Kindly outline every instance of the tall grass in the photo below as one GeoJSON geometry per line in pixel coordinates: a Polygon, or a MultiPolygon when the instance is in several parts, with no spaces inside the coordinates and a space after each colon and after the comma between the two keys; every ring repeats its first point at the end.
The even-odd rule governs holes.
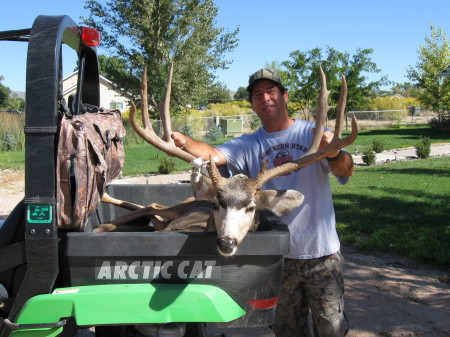
{"type": "Polygon", "coordinates": [[[0,151],[20,151],[24,149],[25,140],[24,135],[25,116],[22,114],[4,113],[0,113],[0,151]]]}

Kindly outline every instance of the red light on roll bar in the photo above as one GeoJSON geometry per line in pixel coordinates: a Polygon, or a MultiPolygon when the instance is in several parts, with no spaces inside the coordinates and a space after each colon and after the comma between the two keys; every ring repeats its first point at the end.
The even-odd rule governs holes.
{"type": "Polygon", "coordinates": [[[275,297],[270,299],[256,300],[248,300],[249,304],[255,309],[268,309],[276,307],[278,302],[278,297],[275,297]]]}
{"type": "Polygon", "coordinates": [[[87,27],[81,27],[81,39],[83,43],[87,46],[92,47],[98,46],[100,44],[100,40],[101,36],[100,32],[93,28],[87,27]]]}

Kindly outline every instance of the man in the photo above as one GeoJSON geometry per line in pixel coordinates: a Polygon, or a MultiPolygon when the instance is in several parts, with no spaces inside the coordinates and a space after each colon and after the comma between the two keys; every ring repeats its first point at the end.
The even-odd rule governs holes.
{"type": "MultiPolygon", "coordinates": [[[[283,176],[272,179],[264,185],[264,189],[296,189],[305,195],[305,202],[282,219],[289,225],[291,236],[290,253],[286,256],[283,277],[283,283],[273,328],[278,337],[300,336],[309,336],[308,313],[311,309],[313,319],[315,336],[345,336],[348,329],[348,322],[345,316],[343,299],[344,289],[342,270],[343,259],[339,251],[340,245],[335,226],[335,218],[329,182],[329,172],[333,173],[341,184],[345,184],[353,173],[353,161],[350,153],[340,150],[328,158],[283,176]]],[[[284,87],[278,74],[272,70],[260,69],[249,78],[249,98],[253,109],[262,122],[262,128],[250,135],[244,135],[215,148],[205,143],[197,141],[176,132],[172,133],[176,146],[198,157],[208,158],[211,154],[218,157],[217,165],[227,165],[228,172],[232,175],[243,173],[250,177],[254,177],[258,173],[263,162],[269,159],[269,168],[301,157],[308,149],[312,141],[315,123],[291,119],[287,112],[288,92],[284,87]]],[[[319,150],[331,142],[333,135],[330,131],[325,130],[319,150]]]]}

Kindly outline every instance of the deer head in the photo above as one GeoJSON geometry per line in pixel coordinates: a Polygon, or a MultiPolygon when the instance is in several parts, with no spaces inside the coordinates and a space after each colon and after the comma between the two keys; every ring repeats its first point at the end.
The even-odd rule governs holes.
{"type": "MultiPolygon", "coordinates": [[[[221,176],[213,158],[209,158],[208,171],[210,178],[204,177],[199,181],[191,180],[191,184],[197,198],[209,200],[213,205],[208,223],[209,229],[217,231],[217,241],[218,251],[225,256],[232,256],[248,232],[256,229],[258,222],[258,212],[263,209],[268,209],[278,216],[285,216],[294,208],[299,206],[303,201],[303,196],[300,192],[292,190],[261,190],[264,183],[271,179],[306,166],[326,158],[354,141],[357,136],[357,126],[354,115],[352,121],[352,133],[344,139],[339,139],[342,129],[347,92],[346,80],[343,76],[339,101],[337,109],[336,127],[332,142],[326,148],[319,150],[318,148],[323,135],[327,113],[330,108],[328,104],[328,98],[329,92],[326,87],[326,78],[321,68],[321,84],[316,121],[316,131],[309,151],[302,157],[292,162],[271,169],[267,169],[268,162],[265,162],[256,177],[250,178],[242,175],[226,178],[221,176]]],[[[139,126],[135,118],[135,106],[131,103],[130,116],[130,121],[133,128],[144,140],[171,156],[177,157],[187,162],[193,161],[195,157],[175,146],[169,136],[162,140],[155,134],[148,119],[147,106],[142,105],[144,127],[139,126]]],[[[165,132],[170,132],[170,118],[168,113],[170,98],[171,74],[173,66],[172,64],[163,105],[165,110],[161,115],[165,132]]],[[[142,102],[146,102],[147,92],[146,76],[144,71],[141,95],[142,102]]]]}
{"type": "Polygon", "coordinates": [[[292,209],[300,205],[303,201],[304,197],[300,192],[293,190],[262,190],[255,181],[242,174],[237,175],[230,178],[225,178],[221,177],[217,168],[211,157],[211,163],[208,167],[210,178],[203,176],[201,181],[197,183],[191,179],[191,184],[195,191],[202,190],[203,192],[202,197],[210,201],[212,205],[212,209],[208,223],[208,230],[217,232],[217,246],[220,253],[225,256],[229,256],[233,255],[248,232],[256,230],[259,223],[259,211],[267,209],[279,216],[287,215],[292,209]]]}

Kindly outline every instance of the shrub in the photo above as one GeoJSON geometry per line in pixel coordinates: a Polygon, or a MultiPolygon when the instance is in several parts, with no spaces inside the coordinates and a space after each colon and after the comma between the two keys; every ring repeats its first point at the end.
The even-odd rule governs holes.
{"type": "Polygon", "coordinates": [[[450,133],[450,115],[448,116],[443,116],[440,118],[433,118],[429,123],[430,127],[439,132],[448,133],[450,133]]]}
{"type": "Polygon", "coordinates": [[[378,139],[374,139],[372,143],[372,148],[375,153],[381,153],[384,149],[384,142],[378,139]]]}
{"type": "Polygon", "coordinates": [[[251,114],[252,112],[250,103],[246,101],[232,101],[234,102],[222,103],[217,103],[209,104],[208,107],[210,111],[208,115],[217,116],[227,116],[238,115],[251,114]]]}
{"type": "Polygon", "coordinates": [[[417,146],[416,147],[416,153],[418,157],[422,159],[427,158],[429,157],[431,150],[431,146],[430,141],[428,137],[421,137],[419,142],[417,146]]]}
{"type": "Polygon", "coordinates": [[[396,124],[392,124],[390,127],[393,129],[400,129],[403,127],[398,123],[396,124]]]}
{"type": "Polygon", "coordinates": [[[0,142],[1,146],[1,150],[6,151],[14,151],[18,149],[18,141],[13,132],[7,131],[5,131],[1,136],[0,142]]]}
{"type": "Polygon", "coordinates": [[[181,127],[180,132],[183,134],[192,138],[194,134],[194,131],[191,125],[187,123],[186,123],[181,127]]]}
{"type": "Polygon", "coordinates": [[[210,141],[215,141],[223,136],[223,134],[220,126],[213,125],[209,127],[205,135],[205,138],[210,141]]]}
{"type": "Polygon", "coordinates": [[[376,161],[376,155],[372,148],[372,147],[368,146],[370,147],[366,147],[363,152],[362,159],[365,164],[369,166],[374,165],[376,161]]]}
{"type": "Polygon", "coordinates": [[[175,161],[171,158],[166,157],[162,157],[160,163],[158,167],[158,172],[162,174],[168,174],[175,170],[175,161]]]}
{"type": "Polygon", "coordinates": [[[256,116],[252,116],[250,123],[250,129],[253,131],[257,130],[261,125],[261,122],[258,116],[254,115],[256,116]]]}

